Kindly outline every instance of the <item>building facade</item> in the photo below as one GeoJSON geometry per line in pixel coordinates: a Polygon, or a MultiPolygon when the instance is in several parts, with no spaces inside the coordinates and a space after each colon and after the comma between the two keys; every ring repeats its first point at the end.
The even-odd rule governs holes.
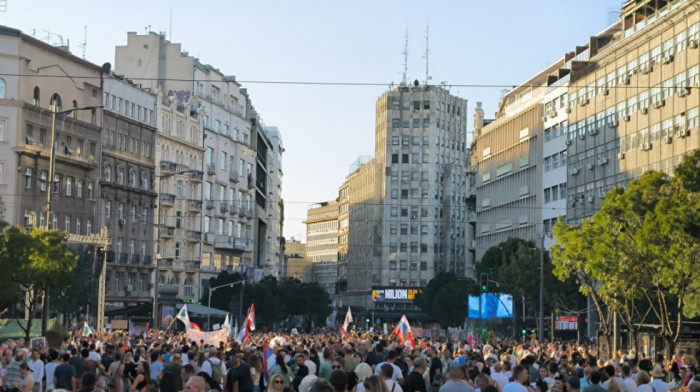
{"type": "Polygon", "coordinates": [[[102,114],[99,108],[102,104],[102,75],[101,68],[72,55],[65,50],[49,45],[8,27],[0,27],[0,65],[7,74],[0,78],[0,192],[6,209],[4,219],[11,223],[27,227],[46,227],[74,234],[97,234],[99,230],[99,212],[97,204],[99,173],[99,160],[101,153],[102,114]],[[49,184],[49,164],[52,148],[55,168],[53,182],[49,184]],[[55,116],[55,126],[52,126],[53,113],[76,109],[68,114],[55,116]],[[50,184],[52,195],[50,211],[46,211],[50,184]]]}
{"type": "Polygon", "coordinates": [[[153,223],[157,195],[155,185],[156,107],[157,95],[141,88],[126,80],[105,72],[103,101],[104,105],[100,190],[100,224],[110,228],[112,256],[107,259],[106,308],[122,308],[152,302],[153,273],[155,267],[153,255],[154,247],[153,241],[155,228],[153,223]]]}
{"type": "Polygon", "coordinates": [[[471,236],[469,232],[466,185],[468,180],[469,152],[466,143],[467,101],[451,94],[447,89],[435,86],[420,86],[416,82],[413,86],[401,86],[383,94],[376,103],[375,159],[378,172],[377,206],[381,227],[376,234],[381,241],[378,251],[377,265],[372,265],[369,281],[372,286],[423,287],[438,273],[452,271],[459,277],[473,277],[473,261],[465,243],[471,236]]]}
{"type": "Polygon", "coordinates": [[[306,283],[311,283],[313,280],[313,263],[306,258],[306,244],[292,238],[285,243],[285,254],[287,269],[284,278],[291,279],[297,279],[306,283]]]}
{"type": "Polygon", "coordinates": [[[329,294],[336,294],[336,289],[335,284],[338,274],[338,234],[339,202],[334,200],[310,205],[307,211],[307,220],[303,222],[306,224],[307,231],[306,236],[307,240],[306,245],[306,259],[310,261],[314,264],[313,271],[314,280],[323,286],[329,294]],[[315,265],[320,263],[324,263],[319,267],[315,265]]]}
{"type": "Polygon", "coordinates": [[[267,185],[268,197],[268,207],[269,229],[267,250],[272,268],[269,275],[279,278],[283,277],[282,270],[284,262],[284,239],[282,235],[283,231],[284,215],[284,205],[282,195],[282,182],[283,178],[282,161],[284,150],[281,134],[278,128],[274,126],[267,126],[263,128],[270,143],[270,150],[268,153],[268,166],[269,180],[267,185]]]}

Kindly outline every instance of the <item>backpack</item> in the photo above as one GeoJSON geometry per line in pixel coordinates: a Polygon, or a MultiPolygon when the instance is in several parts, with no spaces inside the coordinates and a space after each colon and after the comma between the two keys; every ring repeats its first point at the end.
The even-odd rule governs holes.
{"type": "Polygon", "coordinates": [[[222,377],[222,364],[221,360],[218,364],[215,364],[210,360],[208,358],[207,363],[208,361],[211,366],[212,370],[212,375],[211,375],[213,380],[218,383],[221,383],[222,377]]]}

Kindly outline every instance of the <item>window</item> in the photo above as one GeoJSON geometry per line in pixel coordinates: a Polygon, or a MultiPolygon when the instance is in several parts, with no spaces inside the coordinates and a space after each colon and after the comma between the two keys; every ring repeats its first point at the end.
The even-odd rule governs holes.
{"type": "Polygon", "coordinates": [[[94,185],[93,182],[89,182],[88,185],[87,198],[90,200],[94,199],[93,198],[94,185]]]}
{"type": "Polygon", "coordinates": [[[227,153],[223,151],[221,151],[220,154],[220,167],[222,171],[226,171],[227,163],[227,153]]]}
{"type": "Polygon", "coordinates": [[[33,94],[33,104],[36,106],[40,106],[40,90],[38,86],[37,85],[34,89],[33,94]]]}
{"type": "Polygon", "coordinates": [[[118,207],[118,218],[121,219],[119,220],[124,219],[124,203],[120,203],[118,207]]]}
{"type": "Polygon", "coordinates": [[[65,218],[65,222],[64,231],[69,232],[70,234],[71,222],[71,218],[70,216],[66,216],[65,218]]]}
{"type": "Polygon", "coordinates": [[[25,174],[25,188],[31,188],[32,184],[33,169],[31,168],[27,168],[25,174]]]}
{"type": "Polygon", "coordinates": [[[181,210],[176,212],[175,227],[178,229],[182,228],[182,214],[181,210]]]}
{"type": "Polygon", "coordinates": [[[123,168],[119,167],[117,170],[117,183],[120,185],[124,185],[124,173],[123,168]]]}
{"type": "Polygon", "coordinates": [[[56,175],[55,173],[52,185],[53,187],[53,192],[57,194],[60,192],[60,177],[57,173],[56,175]]]}
{"type": "Polygon", "coordinates": [[[7,136],[6,135],[6,122],[4,119],[0,119],[0,141],[5,141],[7,136]]]}
{"type": "Polygon", "coordinates": [[[6,82],[2,79],[0,79],[0,99],[2,99],[6,98],[6,82]]]}
{"type": "Polygon", "coordinates": [[[81,234],[81,219],[82,218],[78,217],[76,219],[76,229],[75,234],[81,234]]]}
{"type": "Polygon", "coordinates": [[[72,191],[73,181],[72,177],[67,177],[66,180],[66,196],[70,196],[72,195],[72,191]]]}
{"type": "Polygon", "coordinates": [[[136,206],[134,205],[132,205],[130,209],[131,221],[133,222],[137,222],[137,217],[136,206]]]}
{"type": "Polygon", "coordinates": [[[179,259],[181,255],[180,243],[176,241],[174,251],[174,255],[175,259],[179,259]]]}
{"type": "Polygon", "coordinates": [[[177,180],[176,185],[176,193],[178,198],[182,198],[183,196],[183,180],[177,180]]]}

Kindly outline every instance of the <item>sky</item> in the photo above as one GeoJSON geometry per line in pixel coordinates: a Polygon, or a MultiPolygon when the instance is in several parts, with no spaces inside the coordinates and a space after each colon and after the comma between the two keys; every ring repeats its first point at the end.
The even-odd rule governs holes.
{"type": "MultiPolygon", "coordinates": [[[[0,23],[54,44],[69,42],[73,54],[83,57],[81,44],[85,41],[85,58],[95,64],[114,63],[115,46],[126,44],[127,32],[163,31],[171,42],[181,43],[184,50],[229,75],[234,75],[247,89],[266,126],[278,126],[284,144],[282,193],[285,203],[284,236],[304,240],[306,229],[302,222],[310,204],[335,199],[353,161],[360,155],[374,155],[375,102],[390,86],[401,82],[404,68],[404,45],[408,41],[407,81],[426,80],[426,28],[429,27],[428,73],[431,85],[445,83],[453,94],[467,99],[470,119],[476,102],[482,102],[487,118],[493,118],[504,90],[519,84],[603,30],[618,17],[622,0],[324,0],[212,0],[201,2],[183,1],[123,0],[115,1],[93,0],[6,0],[7,10],[0,13],[0,23]],[[268,83],[259,82],[339,82],[347,85],[268,83]]],[[[468,133],[473,129],[469,120],[468,133]]]]}

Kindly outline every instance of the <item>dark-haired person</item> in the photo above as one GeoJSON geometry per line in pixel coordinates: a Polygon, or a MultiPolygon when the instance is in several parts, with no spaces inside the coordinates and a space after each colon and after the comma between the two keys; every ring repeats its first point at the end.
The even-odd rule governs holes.
{"type": "Polygon", "coordinates": [[[59,363],[54,372],[52,383],[55,389],[64,389],[68,391],[76,391],[76,377],[75,368],[69,363],[70,359],[70,354],[64,353],[60,356],[59,363]]]}
{"type": "Polygon", "coordinates": [[[603,388],[600,384],[602,377],[602,373],[596,370],[592,371],[590,376],[589,383],[586,387],[583,388],[582,392],[605,392],[605,388],[603,388]]]}

